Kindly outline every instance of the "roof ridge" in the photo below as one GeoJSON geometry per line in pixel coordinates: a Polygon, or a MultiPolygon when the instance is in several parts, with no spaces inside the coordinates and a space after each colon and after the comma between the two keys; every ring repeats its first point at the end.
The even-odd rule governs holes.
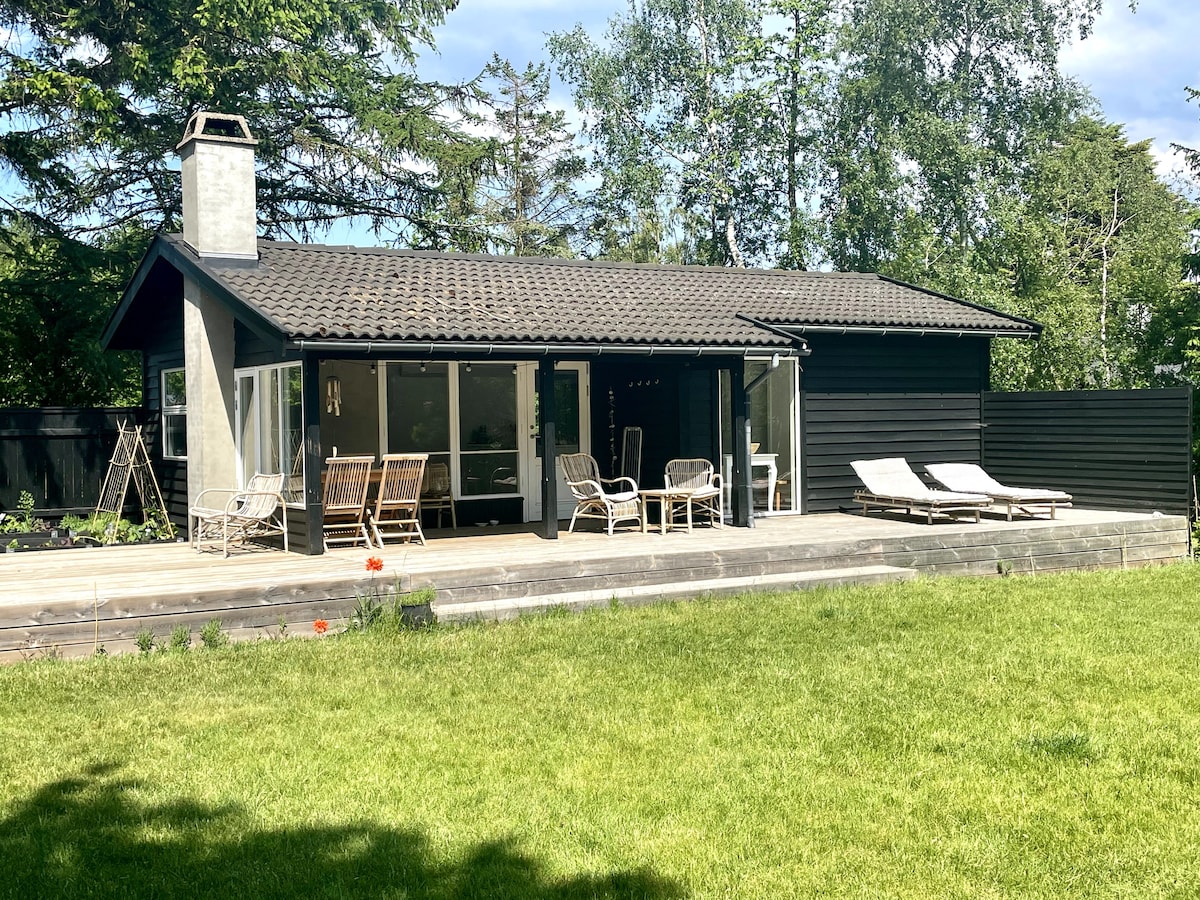
{"type": "Polygon", "coordinates": [[[702,272],[709,275],[724,273],[743,275],[834,278],[877,280],[881,277],[877,273],[722,266],[652,262],[638,262],[581,258],[517,256],[408,248],[370,247],[350,245],[317,244],[259,238],[259,244],[279,249],[309,252],[358,253],[369,255],[458,260],[497,263],[620,269],[702,272]]]}

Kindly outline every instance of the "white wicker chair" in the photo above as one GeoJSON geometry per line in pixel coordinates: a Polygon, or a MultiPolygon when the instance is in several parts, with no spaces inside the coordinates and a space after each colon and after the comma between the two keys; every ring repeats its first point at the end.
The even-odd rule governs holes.
{"type": "Polygon", "coordinates": [[[195,550],[202,551],[204,542],[221,543],[223,555],[228,558],[230,544],[244,545],[248,541],[274,535],[282,535],[284,552],[288,551],[286,504],[281,493],[284,480],[284,474],[256,474],[250,480],[245,490],[212,488],[204,490],[198,495],[196,504],[189,509],[189,516],[193,523],[191,540],[195,550]],[[206,496],[224,495],[227,499],[223,506],[205,506],[206,496]]]}
{"type": "Polygon", "coordinates": [[[641,521],[641,503],[636,482],[632,478],[601,479],[596,460],[587,453],[563,454],[560,458],[567,482],[576,501],[576,507],[569,525],[568,532],[572,531],[577,520],[584,518],[602,519],[606,522],[608,535],[612,535],[616,523],[625,520],[641,521]],[[606,485],[625,485],[625,490],[606,489],[606,485]]]}
{"type": "Polygon", "coordinates": [[[691,507],[690,520],[694,520],[697,516],[706,516],[715,527],[723,527],[724,509],[722,477],[715,473],[714,465],[710,461],[701,458],[671,459],[665,467],[665,485],[666,489],[685,490],[690,492],[688,502],[691,507]]]}

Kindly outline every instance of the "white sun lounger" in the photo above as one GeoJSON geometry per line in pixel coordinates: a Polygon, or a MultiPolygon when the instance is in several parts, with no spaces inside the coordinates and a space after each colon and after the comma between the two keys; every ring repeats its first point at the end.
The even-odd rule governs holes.
{"type": "Polygon", "coordinates": [[[954,516],[974,513],[976,523],[980,521],[980,511],[991,506],[991,497],[978,493],[943,491],[928,488],[913,471],[904,458],[886,458],[882,459],[852,461],[851,465],[866,488],[855,493],[854,501],[863,505],[863,516],[867,515],[870,508],[887,509],[902,509],[911,515],[915,509],[926,514],[928,524],[932,524],[934,513],[954,516]]]}
{"type": "Polygon", "coordinates": [[[1008,521],[1012,521],[1014,509],[1032,516],[1046,512],[1054,520],[1057,507],[1071,507],[1072,495],[1058,490],[1013,487],[1000,484],[978,465],[965,463],[927,464],[926,469],[934,479],[951,490],[976,492],[988,495],[997,506],[1006,505],[1008,521]]]}

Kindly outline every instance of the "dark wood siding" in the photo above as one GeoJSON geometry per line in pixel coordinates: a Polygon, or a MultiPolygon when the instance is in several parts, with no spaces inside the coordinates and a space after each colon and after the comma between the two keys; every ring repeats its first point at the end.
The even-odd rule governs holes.
{"type": "Polygon", "coordinates": [[[278,364],[287,361],[298,361],[300,356],[296,353],[286,355],[281,352],[279,345],[274,345],[266,341],[239,321],[235,321],[235,368],[245,368],[278,364]]]}
{"type": "Polygon", "coordinates": [[[144,394],[149,412],[146,425],[146,443],[170,517],[179,527],[186,527],[188,498],[186,461],[164,459],[161,432],[161,374],[164,369],[184,367],[182,279],[176,282],[177,293],[172,295],[165,284],[160,300],[159,315],[144,324],[144,365],[145,377],[144,394]]]}
{"type": "Polygon", "coordinates": [[[1188,388],[1161,390],[1043,392],[1015,393],[986,392],[983,396],[983,464],[992,476],[1004,483],[1064,490],[1074,495],[1076,505],[1127,511],[1157,511],[1180,515],[1188,513],[1191,481],[1191,392],[1188,388]]]}
{"type": "Polygon", "coordinates": [[[805,512],[829,512],[851,505],[854,492],[860,486],[850,466],[851,460],[898,456],[905,457],[924,478],[922,463],[956,461],[979,462],[982,450],[980,393],[987,384],[989,345],[987,339],[906,335],[814,335],[809,339],[813,355],[804,361],[801,379],[802,407],[801,437],[805,512]]]}

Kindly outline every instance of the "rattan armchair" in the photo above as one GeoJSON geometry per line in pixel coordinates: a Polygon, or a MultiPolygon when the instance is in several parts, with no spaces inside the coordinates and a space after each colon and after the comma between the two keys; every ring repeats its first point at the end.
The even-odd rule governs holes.
{"type": "Polygon", "coordinates": [[[191,542],[197,551],[202,550],[205,542],[220,542],[224,556],[228,557],[231,543],[243,545],[248,541],[281,534],[284,551],[288,552],[288,539],[285,502],[281,493],[284,478],[282,474],[256,474],[250,480],[245,490],[212,488],[202,491],[188,512],[192,523],[191,542]],[[206,496],[210,504],[217,496],[224,496],[226,501],[222,506],[205,506],[206,496]]]}
{"type": "Polygon", "coordinates": [[[689,521],[694,520],[697,515],[708,518],[711,524],[717,527],[723,527],[724,513],[722,478],[720,474],[715,473],[714,465],[709,461],[701,458],[672,459],[665,466],[665,488],[673,490],[689,491],[688,502],[690,508],[689,521]]]}
{"type": "Polygon", "coordinates": [[[572,532],[577,519],[593,518],[605,521],[608,535],[612,535],[616,523],[625,520],[641,521],[641,503],[636,482],[632,478],[601,479],[595,459],[587,453],[563,454],[560,458],[568,485],[576,502],[576,508],[571,518],[568,531],[572,532]],[[606,486],[623,486],[624,489],[612,490],[606,486]]]}

